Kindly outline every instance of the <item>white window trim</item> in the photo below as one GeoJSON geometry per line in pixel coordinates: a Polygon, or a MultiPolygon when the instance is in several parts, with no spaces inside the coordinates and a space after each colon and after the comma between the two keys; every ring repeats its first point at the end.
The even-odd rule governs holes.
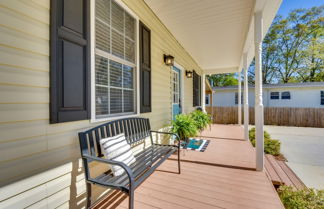
{"type": "MultiPolygon", "coordinates": [[[[91,0],[90,3],[90,50],[91,80],[91,117],[90,122],[93,123],[105,121],[115,120],[130,117],[136,117],[140,115],[140,75],[139,70],[140,72],[139,63],[140,62],[139,55],[139,17],[131,10],[120,0],[113,0],[135,19],[136,31],[136,50],[135,54],[136,58],[136,80],[136,84],[134,88],[136,92],[136,113],[132,114],[113,116],[105,118],[96,118],[96,114],[95,93],[95,0],[91,0]]],[[[128,62],[125,59],[124,62],[128,62]]]]}

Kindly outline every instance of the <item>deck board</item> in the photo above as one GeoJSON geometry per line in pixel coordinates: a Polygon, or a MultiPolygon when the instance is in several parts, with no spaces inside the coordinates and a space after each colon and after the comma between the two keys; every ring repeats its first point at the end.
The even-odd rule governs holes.
{"type": "MultiPolygon", "coordinates": [[[[255,151],[248,141],[243,141],[241,136],[237,141],[235,138],[239,133],[243,135],[242,127],[231,126],[234,134],[232,136],[222,133],[211,138],[211,143],[205,152],[189,151],[181,153],[182,160],[181,165],[181,174],[177,174],[177,168],[176,155],[167,160],[147,179],[135,190],[135,209],[150,208],[168,208],[172,209],[177,208],[191,208],[195,209],[200,208],[228,208],[239,209],[249,208],[276,209],[284,208],[271,182],[268,178],[265,172],[258,172],[252,169],[255,164],[255,151]],[[225,139],[226,137],[231,139],[225,139]],[[217,138],[219,136],[223,137],[217,138]]],[[[127,208],[128,204],[128,196],[119,192],[110,195],[98,205],[94,208],[127,208]],[[119,193],[119,197],[115,196],[119,193]]],[[[219,127],[216,125],[216,129],[223,129],[223,126],[219,127]]]]}
{"type": "Polygon", "coordinates": [[[301,189],[306,188],[304,184],[297,176],[288,166],[284,161],[279,160],[275,159],[275,157],[267,154],[265,158],[265,167],[266,173],[268,177],[272,182],[275,186],[284,185],[291,186],[297,189],[301,189]]]}
{"type": "Polygon", "coordinates": [[[306,186],[305,185],[298,177],[289,167],[284,161],[278,161],[278,163],[284,171],[288,176],[292,182],[295,188],[300,189],[304,189],[306,186]]]}

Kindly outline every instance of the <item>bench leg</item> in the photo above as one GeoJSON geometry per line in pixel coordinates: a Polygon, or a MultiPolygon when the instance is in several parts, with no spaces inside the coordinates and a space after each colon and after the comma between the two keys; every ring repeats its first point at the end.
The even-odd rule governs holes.
{"type": "MultiPolygon", "coordinates": [[[[180,146],[179,144],[178,151],[178,173],[181,174],[180,160],[180,146]]],[[[180,143],[180,142],[179,141],[179,143],[180,143]]]]}
{"type": "Polygon", "coordinates": [[[87,206],[86,204],[87,209],[90,209],[91,207],[91,184],[87,182],[86,184],[87,194],[87,206]]]}
{"type": "Polygon", "coordinates": [[[129,209],[134,209],[134,191],[131,189],[129,192],[129,209]]]}

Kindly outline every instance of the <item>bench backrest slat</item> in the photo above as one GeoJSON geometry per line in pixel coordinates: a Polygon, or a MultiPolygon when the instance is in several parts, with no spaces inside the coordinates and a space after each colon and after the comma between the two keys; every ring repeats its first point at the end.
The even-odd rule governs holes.
{"type": "Polygon", "coordinates": [[[150,126],[149,119],[143,118],[125,118],[127,119],[122,119],[109,122],[98,126],[84,132],[80,132],[79,135],[80,146],[82,155],[86,154],[98,157],[103,157],[101,150],[100,143],[100,139],[109,137],[124,133],[126,137],[127,142],[131,145],[142,142],[146,137],[150,137],[150,126]]]}

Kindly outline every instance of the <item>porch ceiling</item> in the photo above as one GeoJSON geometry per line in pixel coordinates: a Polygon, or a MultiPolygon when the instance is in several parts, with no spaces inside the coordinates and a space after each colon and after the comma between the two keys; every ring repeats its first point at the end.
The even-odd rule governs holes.
{"type": "Polygon", "coordinates": [[[191,55],[202,69],[204,69],[206,74],[236,72],[242,67],[242,55],[243,51],[251,51],[249,55],[251,61],[254,55],[253,48],[249,45],[253,44],[253,31],[251,27],[254,12],[264,8],[264,29],[267,30],[280,5],[281,0],[273,0],[272,5],[267,5],[270,1],[262,0],[159,0],[144,0],[148,5],[159,18],[182,45],[191,55]]]}

